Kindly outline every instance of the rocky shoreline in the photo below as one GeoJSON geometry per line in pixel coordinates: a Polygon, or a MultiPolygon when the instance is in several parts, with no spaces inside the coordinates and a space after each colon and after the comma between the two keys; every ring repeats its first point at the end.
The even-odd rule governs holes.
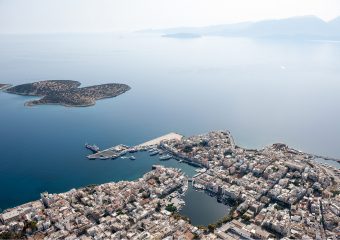
{"type": "Polygon", "coordinates": [[[3,90],[10,87],[12,86],[9,84],[0,84],[0,90],[3,90]]]}
{"type": "Polygon", "coordinates": [[[5,90],[8,93],[29,96],[38,96],[43,98],[37,100],[33,100],[25,103],[25,106],[44,105],[62,105],[68,107],[85,107],[95,105],[96,101],[105,98],[110,98],[115,97],[122,94],[131,89],[128,85],[115,83],[98,85],[80,88],[81,83],[76,81],[68,80],[48,80],[25,84],[12,87],[5,90]]]}

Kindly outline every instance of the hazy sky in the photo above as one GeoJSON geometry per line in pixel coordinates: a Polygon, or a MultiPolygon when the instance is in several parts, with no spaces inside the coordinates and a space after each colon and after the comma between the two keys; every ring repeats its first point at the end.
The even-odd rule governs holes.
{"type": "Polygon", "coordinates": [[[0,33],[24,33],[47,32],[73,32],[128,31],[149,28],[156,28],[186,26],[200,26],[248,21],[277,18],[282,18],[301,15],[316,15],[325,20],[330,20],[340,15],[340,0],[0,0],[0,33]]]}

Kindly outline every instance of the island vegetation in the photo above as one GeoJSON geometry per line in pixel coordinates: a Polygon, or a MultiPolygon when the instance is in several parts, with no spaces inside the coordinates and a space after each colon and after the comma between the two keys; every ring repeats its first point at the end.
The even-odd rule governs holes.
{"type": "Polygon", "coordinates": [[[30,96],[37,96],[42,97],[41,99],[29,101],[24,105],[29,106],[47,104],[59,104],[64,106],[73,107],[83,107],[90,106],[95,104],[97,100],[105,98],[110,98],[115,97],[124,93],[130,89],[129,85],[115,83],[98,85],[80,88],[81,83],[77,81],[67,80],[47,80],[32,83],[24,84],[8,88],[9,89],[4,90],[9,93],[30,96]]]}

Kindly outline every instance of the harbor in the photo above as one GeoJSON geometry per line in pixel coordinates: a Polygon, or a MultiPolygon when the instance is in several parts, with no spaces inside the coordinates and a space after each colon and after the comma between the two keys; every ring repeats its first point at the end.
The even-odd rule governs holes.
{"type": "MultiPolygon", "coordinates": [[[[100,151],[99,148],[98,149],[96,145],[90,145],[86,144],[85,147],[89,149],[94,153],[87,156],[88,159],[92,160],[99,159],[103,160],[114,159],[122,156],[129,152],[129,153],[138,152],[136,151],[150,150],[150,154],[151,156],[156,155],[161,153],[157,148],[161,143],[162,141],[175,140],[180,140],[184,137],[182,135],[175,133],[171,133],[167,134],[148,141],[144,143],[131,147],[122,144],[100,151]]],[[[167,160],[171,158],[173,156],[167,155],[161,157],[161,160],[167,160]]],[[[130,159],[133,160],[135,159],[130,159]]]]}

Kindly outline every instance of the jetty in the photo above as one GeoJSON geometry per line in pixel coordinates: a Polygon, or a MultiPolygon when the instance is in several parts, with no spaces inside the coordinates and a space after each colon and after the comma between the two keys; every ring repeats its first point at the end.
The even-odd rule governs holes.
{"type": "Polygon", "coordinates": [[[146,142],[138,145],[134,147],[138,149],[145,148],[158,145],[163,141],[174,140],[180,140],[184,137],[183,136],[177,133],[172,133],[174,132],[167,134],[149,141],[146,142]]]}
{"type": "Polygon", "coordinates": [[[116,158],[124,154],[124,152],[126,153],[129,148],[128,146],[120,144],[121,145],[114,146],[110,148],[103,150],[87,156],[88,159],[100,159],[104,160],[109,159],[116,158]]]}
{"type": "Polygon", "coordinates": [[[167,134],[148,141],[144,143],[131,147],[121,144],[98,152],[87,156],[88,159],[100,159],[104,160],[109,159],[113,159],[123,155],[127,153],[127,152],[131,152],[149,148],[152,147],[160,145],[161,141],[176,140],[180,140],[184,137],[183,136],[177,133],[172,132],[167,134]]]}

